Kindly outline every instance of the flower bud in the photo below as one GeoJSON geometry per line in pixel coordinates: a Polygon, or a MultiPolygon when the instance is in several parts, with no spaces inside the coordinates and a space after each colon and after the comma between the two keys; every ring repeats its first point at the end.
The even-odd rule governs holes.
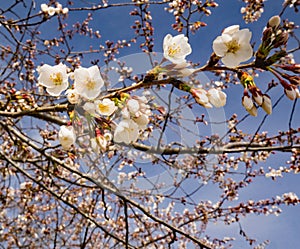
{"type": "Polygon", "coordinates": [[[225,105],[226,103],[226,101],[227,95],[223,92],[219,90],[212,88],[207,92],[207,96],[209,100],[210,103],[216,107],[221,107],[225,105]]]}
{"type": "Polygon", "coordinates": [[[288,33],[284,31],[285,32],[281,32],[276,38],[273,42],[273,47],[276,48],[280,47],[281,46],[286,45],[287,42],[289,37],[288,33]]]}
{"type": "Polygon", "coordinates": [[[267,27],[271,27],[275,29],[278,27],[281,21],[281,20],[280,16],[276,15],[276,16],[271,17],[268,22],[267,27]]]}
{"type": "Polygon", "coordinates": [[[262,107],[265,112],[270,115],[272,112],[272,105],[271,98],[266,94],[263,95],[263,100],[262,107]]]}
{"type": "Polygon", "coordinates": [[[190,92],[195,99],[196,102],[206,108],[212,108],[212,106],[209,102],[209,99],[207,95],[207,91],[203,89],[199,88],[192,88],[191,87],[190,92]]]}
{"type": "Polygon", "coordinates": [[[244,94],[243,98],[242,99],[242,104],[245,108],[246,110],[250,110],[252,109],[254,105],[253,101],[249,95],[244,94]]]}
{"type": "Polygon", "coordinates": [[[253,100],[260,106],[262,105],[263,101],[263,95],[261,91],[258,87],[254,86],[250,87],[249,89],[252,94],[253,100]]]}
{"type": "Polygon", "coordinates": [[[296,86],[289,84],[286,86],[284,86],[284,91],[287,97],[291,100],[295,100],[295,99],[300,97],[300,94],[298,88],[296,86]]]}
{"type": "Polygon", "coordinates": [[[255,105],[253,105],[253,107],[249,110],[246,111],[251,115],[256,117],[257,115],[257,109],[255,105]]]}
{"type": "Polygon", "coordinates": [[[269,42],[270,44],[272,34],[273,34],[272,28],[270,27],[266,28],[263,32],[262,40],[267,46],[269,42]]]}

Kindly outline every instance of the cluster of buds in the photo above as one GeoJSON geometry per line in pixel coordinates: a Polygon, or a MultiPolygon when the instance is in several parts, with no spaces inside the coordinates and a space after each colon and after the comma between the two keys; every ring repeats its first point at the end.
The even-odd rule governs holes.
{"type": "Polygon", "coordinates": [[[49,16],[53,16],[55,14],[62,14],[66,15],[69,11],[69,9],[65,7],[66,8],[62,8],[62,5],[60,3],[56,2],[56,7],[49,6],[46,4],[41,4],[41,6],[40,6],[43,13],[49,15],[49,16]]]}
{"type": "Polygon", "coordinates": [[[272,112],[272,104],[271,99],[267,94],[263,94],[261,91],[256,85],[252,77],[248,73],[244,72],[240,72],[239,71],[238,76],[244,88],[244,92],[242,100],[242,104],[250,115],[255,116],[257,116],[257,106],[258,106],[262,107],[265,112],[270,115],[272,112]],[[250,96],[249,91],[252,95],[252,99],[250,96]]]}
{"type": "Polygon", "coordinates": [[[262,38],[262,42],[256,54],[256,59],[255,61],[256,67],[266,68],[265,67],[273,64],[281,58],[286,55],[286,51],[283,49],[281,49],[269,57],[268,57],[272,49],[275,49],[280,47],[285,46],[288,40],[288,32],[283,29],[280,25],[281,20],[279,16],[274,16],[269,19],[269,20],[266,28],[264,29],[262,38]]]}

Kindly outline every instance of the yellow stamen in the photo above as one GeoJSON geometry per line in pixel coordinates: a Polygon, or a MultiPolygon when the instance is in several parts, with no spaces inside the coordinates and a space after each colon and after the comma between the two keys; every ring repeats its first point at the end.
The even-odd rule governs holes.
{"type": "Polygon", "coordinates": [[[63,81],[63,77],[61,72],[57,72],[59,73],[52,73],[50,76],[51,81],[56,85],[62,85],[63,81]]]}
{"type": "Polygon", "coordinates": [[[88,90],[92,90],[95,89],[96,82],[90,79],[88,79],[86,83],[86,86],[88,90]]]}
{"type": "Polygon", "coordinates": [[[109,106],[107,105],[105,105],[101,103],[98,105],[99,110],[101,113],[105,113],[109,112],[109,106]]]}
{"type": "Polygon", "coordinates": [[[176,43],[173,43],[172,45],[168,47],[168,52],[169,56],[173,56],[181,51],[181,50],[180,46],[176,45],[176,43]]]}
{"type": "Polygon", "coordinates": [[[233,40],[227,43],[226,44],[227,48],[227,52],[231,53],[235,53],[239,50],[240,46],[236,40],[233,40]]]}

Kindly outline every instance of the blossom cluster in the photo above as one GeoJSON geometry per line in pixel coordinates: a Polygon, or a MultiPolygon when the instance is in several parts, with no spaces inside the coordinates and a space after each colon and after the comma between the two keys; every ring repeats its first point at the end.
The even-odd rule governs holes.
{"type": "MultiPolygon", "coordinates": [[[[39,85],[45,87],[47,92],[53,96],[59,96],[62,92],[66,90],[67,99],[72,104],[82,104],[82,107],[86,114],[93,118],[102,118],[110,119],[119,108],[122,120],[119,124],[114,123],[114,142],[119,143],[126,143],[128,144],[137,140],[139,136],[139,131],[145,129],[149,122],[149,118],[151,111],[146,97],[131,96],[125,93],[122,98],[118,99],[103,98],[99,97],[104,83],[99,69],[97,65],[86,68],[82,67],[76,68],[73,72],[69,72],[66,65],[61,63],[54,66],[46,64],[40,66],[37,70],[39,74],[38,81],[39,85]],[[74,83],[70,88],[69,83],[70,78],[74,83]]],[[[111,131],[112,127],[108,127],[109,129],[100,128],[95,128],[95,138],[91,138],[91,146],[96,151],[105,151],[107,146],[112,139],[111,131]]],[[[76,135],[73,126],[61,126],[59,133],[59,140],[63,148],[67,150],[76,142],[76,135]]]]}
{"type": "MultiPolygon", "coordinates": [[[[96,65],[87,68],[79,67],[72,71],[65,65],[61,63],[54,66],[45,64],[38,68],[39,75],[38,79],[39,85],[43,86],[50,95],[57,96],[66,90],[68,101],[72,104],[81,104],[84,111],[91,119],[106,120],[104,127],[94,126],[94,138],[90,141],[94,151],[105,151],[110,142],[129,144],[138,140],[147,128],[152,113],[146,97],[132,96],[125,91],[120,94],[103,96],[100,89],[105,85],[99,69],[96,65]],[[75,82],[69,86],[69,79],[75,82]]],[[[272,103],[271,98],[257,87],[252,77],[247,72],[240,69],[240,64],[251,59],[254,54],[252,46],[250,42],[252,34],[248,29],[240,29],[239,25],[233,25],[224,29],[221,35],[214,40],[212,45],[213,53],[206,66],[197,69],[185,58],[193,52],[187,36],[181,34],[174,36],[167,34],[163,40],[163,60],[146,74],[152,79],[161,80],[166,78],[170,79],[169,83],[181,90],[187,92],[194,98],[195,102],[206,108],[222,107],[226,104],[227,96],[221,84],[216,88],[204,89],[202,85],[197,87],[180,79],[191,76],[200,72],[207,67],[212,67],[221,60],[225,68],[236,72],[244,89],[242,104],[252,116],[257,116],[257,110],[259,106],[268,114],[272,114],[272,103]]],[[[280,16],[275,16],[270,19],[263,33],[262,43],[255,55],[256,59],[251,63],[259,68],[266,68],[269,64],[272,65],[283,56],[280,52],[268,57],[271,50],[286,44],[287,36],[280,26],[280,16]]],[[[269,67],[267,69],[277,77],[284,88],[285,93],[292,101],[300,96],[298,88],[299,82],[299,76],[285,74],[276,69],[269,67]],[[283,78],[288,79],[291,83],[287,83],[283,78]]],[[[68,149],[75,143],[76,137],[73,127],[63,125],[59,133],[59,139],[64,149],[68,149]]],[[[281,65],[281,69],[297,72],[297,66],[281,65]]],[[[46,13],[51,7],[42,5],[42,10],[46,13]]],[[[61,5],[57,4],[58,12],[62,9],[61,5]]]]}
{"type": "Polygon", "coordinates": [[[62,14],[66,15],[69,11],[69,9],[67,7],[63,8],[61,4],[57,2],[56,3],[56,7],[48,6],[48,5],[43,3],[40,7],[41,7],[42,12],[49,15],[49,16],[53,16],[55,14],[62,14]]]}

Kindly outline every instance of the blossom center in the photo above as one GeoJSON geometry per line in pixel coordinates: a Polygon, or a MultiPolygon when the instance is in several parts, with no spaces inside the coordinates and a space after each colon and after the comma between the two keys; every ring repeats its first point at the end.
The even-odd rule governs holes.
{"type": "Polygon", "coordinates": [[[169,56],[173,56],[177,54],[181,51],[181,49],[179,45],[176,46],[176,43],[173,43],[172,45],[168,47],[168,52],[169,56]]]}
{"type": "Polygon", "coordinates": [[[57,72],[59,73],[52,73],[50,76],[51,81],[57,86],[60,85],[62,85],[63,81],[63,76],[61,72],[57,72]]]}
{"type": "Polygon", "coordinates": [[[93,90],[95,88],[96,84],[96,82],[91,79],[88,79],[86,83],[86,86],[88,90],[93,90]]]}
{"type": "Polygon", "coordinates": [[[101,113],[105,113],[109,112],[110,109],[109,106],[101,103],[98,105],[99,110],[101,113]]]}
{"type": "Polygon", "coordinates": [[[239,50],[240,46],[240,45],[236,40],[232,40],[232,41],[226,43],[227,51],[229,53],[235,53],[239,50]]]}

